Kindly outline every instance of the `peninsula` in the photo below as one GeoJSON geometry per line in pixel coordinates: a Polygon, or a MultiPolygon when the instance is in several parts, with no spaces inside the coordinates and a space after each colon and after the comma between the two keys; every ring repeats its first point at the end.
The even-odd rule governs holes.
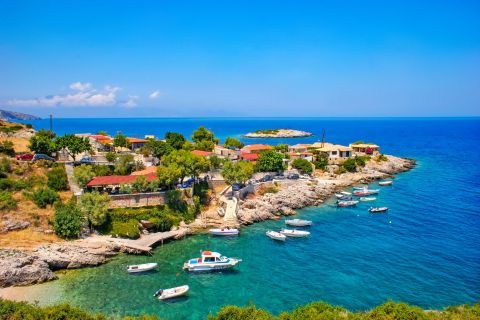
{"type": "Polygon", "coordinates": [[[304,137],[313,136],[313,134],[309,132],[299,130],[291,129],[264,129],[262,130],[256,130],[256,131],[245,134],[244,137],[251,138],[289,138],[304,137]]]}

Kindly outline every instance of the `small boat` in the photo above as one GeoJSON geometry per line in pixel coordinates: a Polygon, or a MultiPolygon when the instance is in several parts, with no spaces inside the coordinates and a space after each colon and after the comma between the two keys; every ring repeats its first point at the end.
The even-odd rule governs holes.
{"type": "Polygon", "coordinates": [[[340,192],[340,193],[347,196],[351,196],[352,194],[352,193],[344,191],[340,192]]]}
{"type": "Polygon", "coordinates": [[[286,240],[286,236],[278,232],[269,230],[271,231],[267,231],[266,234],[269,238],[274,239],[272,240],[284,241],[286,240]]]}
{"type": "Polygon", "coordinates": [[[283,229],[279,232],[282,234],[288,237],[305,237],[310,235],[310,232],[301,230],[299,230],[293,229],[295,230],[289,229],[283,229]]]}
{"type": "Polygon", "coordinates": [[[127,272],[130,273],[136,273],[148,271],[153,269],[157,267],[158,264],[156,263],[145,263],[147,264],[131,265],[127,267],[127,272]]]}
{"type": "Polygon", "coordinates": [[[310,226],[312,225],[312,221],[299,219],[292,219],[290,220],[285,220],[285,224],[288,225],[298,227],[310,226]]]}
{"type": "Polygon", "coordinates": [[[339,201],[337,204],[338,207],[343,207],[354,206],[360,201],[353,200],[350,200],[346,201],[339,201]]]}
{"type": "Polygon", "coordinates": [[[388,211],[388,207],[372,207],[367,210],[371,213],[381,213],[386,212],[388,211]]]}
{"type": "Polygon", "coordinates": [[[335,197],[339,199],[343,198],[344,196],[345,198],[345,195],[341,193],[337,193],[336,195],[335,193],[335,197]]]}
{"type": "Polygon", "coordinates": [[[210,229],[209,232],[210,234],[218,236],[232,236],[237,235],[239,234],[239,230],[235,228],[232,228],[227,227],[223,228],[218,228],[210,229]]]}
{"type": "Polygon", "coordinates": [[[160,300],[165,300],[181,296],[186,294],[189,290],[189,286],[187,285],[182,285],[184,286],[174,287],[175,288],[162,289],[158,290],[153,296],[160,300]]]}
{"type": "Polygon", "coordinates": [[[227,269],[232,268],[237,264],[242,261],[241,259],[231,258],[226,257],[217,252],[207,251],[203,251],[200,258],[191,259],[184,263],[183,269],[193,272],[210,271],[215,271],[227,269]]]}
{"type": "Polygon", "coordinates": [[[337,199],[337,202],[344,201],[350,201],[354,199],[350,196],[344,196],[342,197],[337,199]]]}
{"type": "Polygon", "coordinates": [[[374,194],[378,194],[380,190],[378,189],[365,189],[363,190],[357,190],[353,192],[355,196],[366,196],[374,194]]]}
{"type": "Polygon", "coordinates": [[[363,190],[368,189],[368,186],[355,186],[354,185],[353,190],[363,190]]]}
{"type": "Polygon", "coordinates": [[[379,184],[381,186],[389,186],[393,184],[393,181],[391,180],[387,180],[383,181],[380,181],[379,184]]]}
{"type": "Polygon", "coordinates": [[[360,197],[359,200],[363,202],[372,201],[374,201],[378,198],[374,197],[360,197]]]}

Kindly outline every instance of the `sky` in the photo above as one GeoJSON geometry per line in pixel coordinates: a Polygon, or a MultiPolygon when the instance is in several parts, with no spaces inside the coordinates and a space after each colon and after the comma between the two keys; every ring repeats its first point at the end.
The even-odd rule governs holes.
{"type": "Polygon", "coordinates": [[[0,109],[18,111],[45,117],[51,114],[57,117],[258,117],[427,116],[480,116],[480,1],[320,1],[208,1],[134,1],[70,0],[58,1],[0,0],[0,109]]]}

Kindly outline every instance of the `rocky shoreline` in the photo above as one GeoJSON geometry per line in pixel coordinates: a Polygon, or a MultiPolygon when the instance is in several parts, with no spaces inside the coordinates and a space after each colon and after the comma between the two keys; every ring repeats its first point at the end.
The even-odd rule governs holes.
{"type": "Polygon", "coordinates": [[[271,219],[278,219],[282,216],[287,216],[296,214],[295,210],[310,206],[318,206],[326,199],[336,192],[346,187],[361,183],[367,183],[379,179],[390,177],[394,174],[409,170],[415,166],[415,161],[411,159],[400,158],[392,156],[387,156],[388,161],[379,162],[369,161],[366,166],[358,172],[352,173],[347,173],[337,176],[330,175],[319,177],[309,180],[286,181],[281,183],[278,193],[268,193],[258,197],[241,202],[237,215],[240,223],[244,225],[271,219]]]}
{"type": "MultiPolygon", "coordinates": [[[[271,219],[278,219],[282,216],[294,215],[297,209],[319,205],[327,198],[340,189],[359,183],[367,183],[379,179],[390,177],[394,174],[406,171],[416,166],[414,160],[391,156],[387,156],[388,161],[377,163],[373,161],[369,161],[366,166],[356,173],[347,173],[337,176],[330,174],[308,180],[287,180],[283,181],[277,193],[270,193],[240,202],[237,214],[238,221],[244,225],[271,219]]],[[[57,279],[56,274],[52,271],[62,269],[71,269],[94,266],[105,263],[113,256],[122,251],[130,252],[126,247],[104,236],[98,236],[69,242],[65,242],[43,245],[30,252],[10,249],[0,249],[0,287],[19,286],[29,285],[57,279]]],[[[183,238],[190,230],[189,226],[182,226],[184,232],[180,232],[175,239],[183,238]]]]}
{"type": "Polygon", "coordinates": [[[276,129],[272,130],[260,130],[253,132],[248,133],[244,135],[244,137],[251,138],[287,138],[308,137],[313,135],[313,134],[309,132],[299,130],[289,129],[276,129]]]}

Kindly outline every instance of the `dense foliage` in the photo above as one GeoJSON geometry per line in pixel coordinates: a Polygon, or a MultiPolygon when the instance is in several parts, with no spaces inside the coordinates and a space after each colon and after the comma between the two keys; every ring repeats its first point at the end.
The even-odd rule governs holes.
{"type": "Polygon", "coordinates": [[[16,200],[12,197],[12,193],[8,191],[0,191],[0,210],[11,210],[16,208],[17,204],[17,200],[16,200]]]}
{"type": "Polygon", "coordinates": [[[274,149],[275,150],[279,152],[286,153],[288,152],[289,145],[287,144],[279,144],[273,147],[274,149]]]}
{"type": "Polygon", "coordinates": [[[296,169],[302,173],[306,173],[309,174],[313,172],[313,168],[311,163],[308,160],[300,158],[298,158],[292,161],[292,167],[296,169]]]}
{"type": "Polygon", "coordinates": [[[56,191],[53,190],[49,188],[42,188],[35,190],[31,195],[32,201],[40,208],[45,208],[48,206],[46,205],[51,205],[57,201],[58,199],[59,201],[59,196],[56,191]]]}
{"type": "Polygon", "coordinates": [[[312,150],[312,151],[314,155],[314,159],[313,163],[316,169],[324,170],[327,168],[329,160],[329,156],[327,152],[324,152],[316,150],[312,150]]]}
{"type": "Polygon", "coordinates": [[[167,132],[165,135],[165,140],[167,147],[173,150],[178,150],[183,148],[186,141],[185,137],[181,134],[176,132],[167,132]]]}
{"type": "Polygon", "coordinates": [[[73,161],[76,161],[76,156],[84,152],[91,151],[92,147],[90,143],[88,138],[84,137],[79,137],[72,134],[66,134],[65,136],[59,137],[55,140],[56,147],[60,150],[64,150],[68,155],[72,157],[73,161]]]}
{"type": "Polygon", "coordinates": [[[96,191],[84,193],[80,198],[78,205],[79,209],[83,214],[87,220],[91,229],[92,226],[100,226],[106,222],[110,201],[110,197],[106,194],[101,194],[96,191]]]}
{"type": "Polygon", "coordinates": [[[129,146],[128,145],[127,137],[121,133],[119,133],[114,137],[113,141],[114,147],[121,147],[125,148],[129,146]]]}
{"type": "Polygon", "coordinates": [[[0,153],[3,154],[10,156],[15,156],[15,152],[13,142],[9,141],[2,141],[4,142],[0,142],[0,153]]]}
{"type": "Polygon", "coordinates": [[[56,136],[52,131],[41,129],[35,133],[35,135],[30,138],[29,149],[35,153],[46,154],[50,156],[58,150],[57,146],[54,140],[56,136]]]}
{"type": "Polygon", "coordinates": [[[227,148],[235,149],[239,149],[243,148],[244,145],[239,139],[231,137],[227,137],[225,141],[224,146],[227,148]]]}
{"type": "Polygon", "coordinates": [[[55,213],[53,225],[54,230],[56,234],[62,238],[67,239],[74,239],[79,237],[81,229],[83,225],[84,221],[84,217],[82,213],[77,206],[76,203],[75,197],[71,197],[73,198],[66,204],[59,202],[55,203],[55,213]]]}
{"type": "Polygon", "coordinates": [[[64,168],[60,167],[53,169],[46,174],[47,178],[47,186],[52,189],[58,191],[63,191],[68,189],[68,182],[66,173],[64,168]]]}
{"type": "Polygon", "coordinates": [[[114,164],[114,173],[118,175],[127,175],[131,173],[135,166],[135,163],[133,155],[129,154],[122,154],[117,157],[114,164]]]}
{"type": "Polygon", "coordinates": [[[231,185],[235,183],[239,183],[244,184],[251,178],[254,172],[254,167],[252,163],[244,161],[240,161],[235,163],[229,161],[224,164],[222,171],[222,175],[225,179],[226,183],[231,185]]]}
{"type": "Polygon", "coordinates": [[[284,167],[283,159],[283,155],[276,151],[272,150],[268,150],[261,153],[257,162],[256,163],[256,170],[260,172],[278,172],[283,171],[284,167]]]}
{"type": "Polygon", "coordinates": [[[203,126],[202,126],[195,130],[192,136],[192,139],[194,143],[195,149],[199,150],[208,151],[212,151],[214,148],[215,144],[218,144],[219,140],[220,139],[215,138],[213,132],[208,130],[203,126]]]}

